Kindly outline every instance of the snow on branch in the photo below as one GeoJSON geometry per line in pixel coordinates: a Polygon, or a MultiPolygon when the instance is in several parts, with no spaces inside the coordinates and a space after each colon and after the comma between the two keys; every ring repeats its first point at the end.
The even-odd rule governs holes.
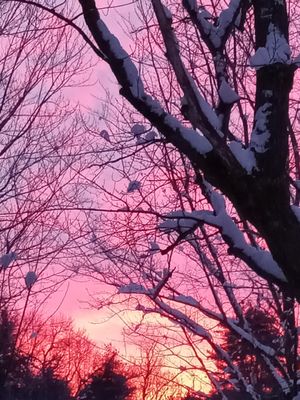
{"type": "Polygon", "coordinates": [[[149,297],[153,300],[154,300],[159,296],[161,291],[167,283],[170,278],[172,277],[173,271],[169,271],[167,268],[162,271],[162,275],[161,279],[156,279],[156,285],[153,287],[148,289],[142,285],[132,282],[128,284],[120,286],[118,290],[119,294],[134,294],[141,295],[139,294],[145,295],[149,297]]]}
{"type": "Polygon", "coordinates": [[[216,132],[221,128],[219,119],[210,105],[205,101],[185,67],[181,57],[178,45],[178,41],[172,28],[172,20],[166,13],[165,9],[160,0],[152,0],[153,7],[157,18],[164,41],[166,49],[166,55],[172,66],[179,84],[184,94],[184,99],[187,104],[189,110],[188,117],[191,123],[202,131],[207,138],[211,138],[216,135],[220,135],[220,132],[216,132]]]}
{"type": "Polygon", "coordinates": [[[254,55],[250,59],[250,65],[255,68],[258,69],[264,66],[273,64],[278,63],[289,64],[291,61],[291,51],[288,43],[285,37],[280,31],[277,26],[270,22],[265,47],[259,47],[254,55]]]}
{"type": "Polygon", "coordinates": [[[241,328],[237,325],[229,318],[227,318],[227,323],[230,327],[238,336],[242,338],[253,346],[253,347],[258,349],[264,354],[271,357],[275,356],[275,350],[269,346],[265,345],[261,343],[250,333],[241,328]]]}
{"type": "MultiPolygon", "coordinates": [[[[234,285],[227,281],[222,270],[222,266],[218,261],[218,255],[213,245],[210,246],[210,250],[213,255],[217,263],[213,264],[202,250],[199,243],[196,239],[188,241],[194,249],[196,253],[199,257],[200,262],[205,265],[211,275],[215,277],[223,287],[224,290],[237,317],[240,321],[246,322],[244,318],[242,309],[234,293],[234,285]]],[[[218,295],[215,292],[216,300],[221,305],[222,302],[218,295]]],[[[224,319],[224,315],[222,315],[221,319],[224,319]]],[[[222,305],[218,308],[222,309],[222,305]]],[[[214,318],[211,315],[210,318],[214,318]]]]}
{"type": "Polygon", "coordinates": [[[216,50],[222,48],[224,45],[231,28],[237,23],[240,16],[242,0],[231,0],[227,9],[224,9],[216,19],[212,16],[204,6],[198,6],[196,0],[184,0],[183,5],[193,20],[197,25],[202,37],[205,41],[211,50],[216,50]]]}
{"type": "Polygon", "coordinates": [[[128,82],[133,95],[139,97],[144,94],[144,87],[141,80],[137,69],[135,65],[130,58],[128,54],[122,47],[119,41],[109,30],[103,21],[100,18],[97,22],[98,29],[102,36],[102,40],[105,41],[117,60],[122,60],[122,66],[126,73],[128,82]]]}
{"type": "Polygon", "coordinates": [[[215,111],[202,97],[197,86],[190,76],[181,59],[175,37],[172,33],[171,19],[169,14],[159,0],[151,0],[158,6],[161,19],[165,24],[161,23],[161,30],[167,29],[164,36],[168,36],[167,55],[173,66],[178,82],[183,89],[184,96],[189,106],[189,120],[195,129],[187,128],[175,118],[166,112],[158,101],[146,93],[138,69],[127,52],[122,47],[119,41],[109,30],[100,16],[94,0],[85,1],[79,0],[82,6],[85,20],[99,48],[106,56],[105,60],[109,65],[121,87],[120,92],[155,128],[159,130],[166,140],[171,143],[182,153],[188,156],[191,161],[205,169],[210,167],[212,161],[220,168],[230,168],[237,173],[242,173],[240,164],[226,145],[220,129],[221,123],[215,111]]]}
{"type": "Polygon", "coordinates": [[[200,155],[203,155],[213,150],[213,148],[210,142],[197,130],[192,129],[184,127],[178,120],[170,115],[166,115],[165,120],[166,123],[175,130],[179,132],[183,139],[187,141],[195,150],[197,150],[200,155]]]}
{"type": "MultiPolygon", "coordinates": [[[[213,149],[209,141],[198,131],[184,127],[180,122],[165,111],[162,107],[159,102],[146,93],[138,70],[128,53],[124,50],[119,41],[109,30],[102,19],[98,15],[97,24],[97,30],[94,35],[101,49],[107,53],[107,58],[123,90],[129,90],[131,96],[140,102],[145,112],[155,118],[160,117],[166,126],[173,131],[174,136],[177,135],[181,138],[176,141],[183,140],[188,143],[201,155],[205,154],[213,149]],[[118,67],[115,66],[119,63],[118,67]]],[[[218,119],[211,108],[198,93],[197,98],[201,103],[201,110],[210,124],[214,125],[218,124],[218,119]]],[[[155,121],[150,117],[149,119],[155,127],[155,121]]]]}
{"type": "Polygon", "coordinates": [[[287,394],[290,393],[291,389],[288,382],[290,381],[289,377],[286,378],[288,378],[287,382],[282,376],[280,376],[277,370],[271,362],[269,358],[265,355],[264,354],[262,355],[265,362],[273,376],[281,388],[283,392],[283,393],[287,394]]]}
{"type": "Polygon", "coordinates": [[[202,210],[204,211],[174,211],[164,216],[165,221],[161,223],[158,227],[162,232],[167,233],[176,232],[180,234],[192,233],[201,223],[205,223],[220,229],[222,237],[229,247],[231,253],[244,261],[254,270],[262,276],[268,279],[279,282],[287,282],[285,275],[273,258],[270,252],[255,247],[247,243],[243,234],[226,211],[226,205],[223,196],[219,193],[212,189],[211,185],[205,182],[206,192],[209,198],[214,211],[202,210]]]}
{"type": "Polygon", "coordinates": [[[159,307],[152,311],[158,313],[181,326],[186,327],[192,332],[197,335],[203,338],[210,340],[212,339],[211,335],[208,330],[203,327],[199,324],[194,321],[182,312],[170,306],[164,302],[156,298],[155,304],[159,307]]]}
{"type": "Polygon", "coordinates": [[[283,272],[273,258],[270,252],[256,248],[247,243],[243,234],[234,222],[232,218],[227,214],[225,202],[221,194],[212,189],[211,185],[206,182],[205,183],[207,194],[214,209],[214,214],[205,213],[203,221],[214,226],[219,228],[223,238],[230,247],[232,253],[245,261],[255,270],[263,276],[272,278],[278,281],[287,282],[287,280],[283,272]]]}
{"type": "Polygon", "coordinates": [[[223,77],[219,90],[219,96],[223,103],[228,104],[232,104],[236,102],[240,99],[239,95],[235,92],[226,80],[223,77]]]}
{"type": "Polygon", "coordinates": [[[213,345],[215,351],[219,356],[222,359],[226,362],[228,366],[234,374],[239,382],[242,384],[246,391],[246,392],[250,394],[252,399],[255,400],[259,400],[261,399],[260,395],[256,394],[256,392],[253,387],[251,383],[250,385],[241,372],[238,366],[234,363],[233,363],[231,358],[228,353],[221,348],[220,345],[214,344],[214,347],[213,345]]]}
{"type": "Polygon", "coordinates": [[[223,322],[225,317],[221,314],[217,313],[214,311],[204,307],[201,303],[191,296],[187,296],[182,294],[174,294],[171,296],[166,297],[166,299],[173,302],[182,304],[187,306],[196,308],[199,311],[205,316],[218,322],[223,322]]]}
{"type": "Polygon", "coordinates": [[[158,229],[165,233],[177,232],[181,234],[194,231],[197,226],[202,222],[204,218],[204,214],[209,211],[195,211],[191,212],[178,210],[170,213],[164,216],[165,221],[159,224],[158,229]]]}
{"type": "Polygon", "coordinates": [[[146,307],[138,303],[136,310],[142,312],[146,314],[152,313],[157,314],[161,316],[182,327],[187,328],[194,334],[210,341],[212,340],[211,334],[202,326],[191,319],[186,315],[182,312],[168,305],[163,301],[156,298],[154,301],[156,306],[155,308],[150,307],[146,307]]]}
{"type": "Polygon", "coordinates": [[[118,292],[121,294],[143,294],[147,295],[151,294],[151,291],[150,291],[143,286],[135,283],[131,283],[126,285],[120,286],[118,292]]]}
{"type": "Polygon", "coordinates": [[[255,114],[255,122],[254,129],[251,136],[251,148],[255,149],[256,152],[261,153],[266,152],[268,143],[271,136],[270,132],[268,129],[268,119],[272,112],[271,109],[273,104],[267,102],[258,108],[255,114]]]}
{"type": "MultiPolygon", "coordinates": [[[[228,143],[228,145],[233,154],[242,167],[246,170],[248,174],[251,174],[254,169],[257,169],[257,165],[255,156],[254,152],[251,147],[244,148],[242,143],[237,141],[232,141],[228,143]]],[[[256,137],[254,133],[253,138],[253,144],[254,146],[254,141],[258,142],[257,138],[256,137]]]]}
{"type": "Polygon", "coordinates": [[[171,300],[182,303],[182,304],[194,307],[198,307],[199,306],[199,302],[191,296],[182,295],[172,296],[171,300]]]}

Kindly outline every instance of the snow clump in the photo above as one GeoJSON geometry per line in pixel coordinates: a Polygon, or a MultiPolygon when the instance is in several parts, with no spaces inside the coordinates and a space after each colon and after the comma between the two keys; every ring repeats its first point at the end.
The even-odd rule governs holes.
{"type": "Polygon", "coordinates": [[[9,268],[8,267],[11,263],[17,259],[17,254],[15,252],[11,252],[6,254],[5,254],[1,256],[0,261],[0,263],[3,269],[9,268]]]}
{"type": "Polygon", "coordinates": [[[136,180],[129,182],[129,184],[127,189],[127,193],[131,193],[135,191],[140,189],[141,185],[141,183],[139,181],[136,180]]]}
{"type": "Polygon", "coordinates": [[[27,273],[25,277],[25,282],[27,289],[31,289],[34,284],[37,280],[37,276],[35,272],[34,271],[31,271],[27,272],[27,273]]]}

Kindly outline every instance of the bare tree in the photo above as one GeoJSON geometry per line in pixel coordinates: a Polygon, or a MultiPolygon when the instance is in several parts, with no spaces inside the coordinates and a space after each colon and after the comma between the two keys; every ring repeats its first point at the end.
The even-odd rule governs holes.
{"type": "Polygon", "coordinates": [[[133,378],[133,384],[135,388],[135,397],[144,400],[152,399],[157,400],[181,398],[186,389],[185,385],[180,383],[177,379],[179,370],[167,368],[166,359],[162,351],[160,343],[152,342],[145,337],[138,335],[133,341],[136,347],[136,353],[132,359],[125,361],[129,364],[133,364],[133,373],[136,377],[133,378]]]}
{"type": "Polygon", "coordinates": [[[183,95],[181,111],[194,129],[185,127],[181,121],[173,117],[151,96],[146,93],[142,78],[129,56],[122,48],[118,40],[111,34],[101,18],[93,0],[81,2],[86,22],[102,54],[102,58],[109,64],[121,87],[120,93],[182,154],[186,156],[192,164],[203,192],[214,209],[199,215],[194,224],[204,223],[219,228],[231,253],[246,262],[256,273],[288,290],[294,298],[299,288],[298,261],[298,239],[300,231],[297,208],[293,208],[295,183],[291,190],[287,164],[289,157],[289,94],[293,86],[293,78],[297,65],[297,58],[292,59],[289,44],[287,2],[258,3],[254,2],[252,7],[246,2],[232,1],[226,11],[215,17],[194,1],[187,1],[179,6],[186,11],[186,22],[196,29],[201,42],[211,54],[215,72],[216,94],[215,107],[211,107],[205,100],[181,57],[176,31],[172,28],[172,12],[167,10],[159,0],[151,2],[166,50],[166,56],[174,71],[178,84],[183,95]],[[255,40],[256,52],[250,61],[257,74],[254,123],[250,145],[243,144],[242,137],[232,130],[228,125],[233,104],[239,101],[239,97],[230,85],[230,72],[227,58],[226,45],[233,45],[230,40],[238,29],[243,30],[245,15],[254,12],[255,40]],[[265,241],[274,261],[264,259],[270,257],[247,242],[226,210],[220,194],[208,184],[215,186],[232,204],[242,221],[251,225],[265,241]]]}
{"type": "MultiPolygon", "coordinates": [[[[69,91],[84,84],[90,65],[89,57],[85,57],[84,45],[72,46],[78,38],[69,28],[37,9],[15,3],[1,1],[0,6],[1,13],[0,22],[1,41],[0,58],[0,202],[0,310],[9,313],[10,318],[15,318],[16,330],[14,337],[15,352],[19,349],[25,332],[31,332],[27,336],[28,344],[39,343],[39,339],[29,338],[35,332],[33,314],[46,312],[45,319],[58,308],[67,289],[65,282],[77,273],[70,268],[74,263],[70,255],[75,256],[80,252],[74,239],[80,240],[84,234],[81,228],[83,224],[76,212],[68,212],[68,206],[78,204],[79,197],[84,201],[84,187],[80,174],[86,167],[86,155],[90,149],[90,142],[83,140],[84,122],[79,105],[69,96],[69,91]],[[45,304],[58,289],[62,289],[53,308],[45,310],[45,304]]],[[[73,370],[78,368],[78,372],[71,371],[67,377],[69,381],[75,381],[85,365],[79,366],[82,359],[75,364],[75,355],[80,353],[73,350],[73,370]]],[[[77,343],[83,350],[85,342],[82,337],[77,343]]],[[[50,336],[43,346],[50,345],[50,336]]],[[[68,360],[69,354],[64,354],[64,360],[68,360]]],[[[40,369],[46,365],[39,365],[40,369]]]]}
{"type": "Polygon", "coordinates": [[[46,318],[40,315],[36,315],[32,314],[27,316],[23,325],[23,329],[19,336],[18,347],[29,358],[32,370],[36,373],[45,370],[50,369],[58,376],[68,383],[74,395],[78,394],[87,381],[89,377],[103,362],[103,352],[88,337],[85,331],[75,328],[72,321],[63,317],[58,317],[46,318]]]}
{"type": "Polygon", "coordinates": [[[74,255],[74,241],[70,233],[77,231],[78,239],[81,234],[79,220],[74,225],[67,215],[66,207],[83,195],[79,175],[84,166],[84,152],[88,149],[82,139],[82,119],[78,105],[67,98],[67,89],[84,83],[83,74],[87,72],[89,61],[84,56],[84,49],[82,45],[73,50],[71,45],[76,39],[73,32],[65,27],[55,25],[55,20],[44,14],[40,10],[9,2],[1,2],[0,99],[0,156],[1,172],[0,195],[1,230],[0,249],[0,309],[26,309],[29,303],[36,309],[72,274],[66,267],[66,252],[71,248],[74,255]],[[38,301],[34,295],[39,295],[38,301]],[[51,31],[47,30],[51,24],[51,31]]]}

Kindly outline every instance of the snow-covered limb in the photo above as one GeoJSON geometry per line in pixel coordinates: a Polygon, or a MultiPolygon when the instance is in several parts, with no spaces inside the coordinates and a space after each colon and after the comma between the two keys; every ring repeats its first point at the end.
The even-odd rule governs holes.
{"type": "Polygon", "coordinates": [[[251,174],[257,167],[255,156],[255,155],[251,147],[245,148],[243,148],[243,146],[241,142],[236,141],[232,141],[228,143],[228,145],[235,157],[241,165],[247,172],[249,174],[251,174]]]}
{"type": "MultiPolygon", "coordinates": [[[[275,367],[280,371],[283,376],[286,376],[286,372],[284,366],[273,348],[262,343],[254,337],[251,328],[237,299],[234,293],[231,285],[227,285],[222,271],[222,267],[217,258],[215,260],[219,270],[216,272],[210,268],[209,269],[222,285],[229,301],[236,315],[237,320],[234,320],[228,316],[228,312],[224,313],[222,305],[224,299],[223,297],[219,298],[218,292],[214,289],[214,297],[217,305],[223,314],[220,320],[221,324],[242,339],[255,349],[260,349],[261,354],[269,358],[270,366],[272,367],[270,370],[272,374],[275,367]]],[[[201,259],[201,251],[197,240],[190,241],[201,259]]],[[[200,306],[198,310],[201,310],[200,306]]]]}
{"type": "Polygon", "coordinates": [[[229,317],[226,322],[229,326],[237,335],[245,340],[250,343],[253,347],[259,349],[264,355],[274,357],[276,353],[274,349],[261,343],[250,333],[236,325],[235,321],[232,321],[229,317]]]}
{"type": "MultiPolygon", "coordinates": [[[[243,312],[241,308],[237,316],[239,320],[233,320],[230,317],[215,313],[205,308],[191,296],[177,295],[172,296],[174,297],[168,297],[169,300],[190,306],[195,307],[203,314],[208,317],[214,320],[218,321],[225,327],[229,329],[236,334],[237,337],[240,337],[251,346],[256,349],[259,350],[263,357],[268,358],[268,366],[272,374],[278,369],[285,375],[285,370],[275,351],[271,346],[261,343],[252,333],[248,323],[244,320],[244,325],[243,329],[239,324],[238,326],[238,321],[242,322],[244,318],[243,312]]],[[[225,290],[231,303],[237,301],[231,290],[228,294],[225,286],[223,290],[225,290]]],[[[236,308],[233,303],[233,308],[236,309],[236,308]]]]}
{"type": "Polygon", "coordinates": [[[255,120],[254,129],[251,136],[251,146],[256,152],[261,153],[265,152],[267,149],[268,142],[270,138],[271,134],[267,127],[268,127],[268,118],[272,113],[272,104],[267,102],[258,109],[255,114],[255,120]]]}
{"type": "Polygon", "coordinates": [[[211,53],[213,59],[219,97],[219,103],[216,109],[216,113],[219,117],[220,125],[219,131],[229,138],[234,139],[234,135],[229,130],[229,119],[233,104],[239,100],[239,96],[230,85],[229,80],[226,56],[224,52],[225,45],[230,33],[235,26],[240,26],[242,18],[241,17],[243,9],[246,5],[245,1],[237,0],[231,0],[229,6],[221,12],[218,19],[211,15],[203,5],[199,6],[197,0],[184,0],[183,5],[200,34],[202,39],[206,44],[211,53]]]}
{"type": "Polygon", "coordinates": [[[122,61],[122,66],[126,72],[128,82],[131,89],[133,95],[137,97],[144,95],[144,87],[141,80],[137,69],[127,52],[121,46],[119,41],[108,29],[104,22],[100,19],[98,19],[97,23],[99,31],[102,36],[102,40],[105,41],[110,50],[113,54],[116,59],[122,61]]]}
{"type": "Polygon", "coordinates": [[[206,182],[205,181],[206,191],[214,210],[214,215],[210,214],[203,215],[203,221],[219,228],[224,239],[229,246],[233,254],[246,261],[253,269],[261,271],[262,275],[269,276],[275,278],[277,281],[286,282],[286,278],[281,269],[274,260],[270,252],[252,246],[246,242],[243,234],[226,211],[226,207],[224,199],[222,195],[214,190],[211,185],[206,182]]]}
{"type": "MultiPolygon", "coordinates": [[[[206,167],[209,173],[218,179],[218,171],[226,170],[225,176],[230,180],[234,181],[235,191],[237,191],[244,177],[242,168],[236,157],[232,153],[228,147],[224,145],[224,141],[214,129],[210,122],[210,129],[206,131],[201,129],[201,132],[209,138],[209,142],[196,131],[197,145],[194,147],[188,137],[192,137],[192,131],[187,136],[185,133],[185,128],[179,121],[167,114],[157,101],[143,92],[142,87],[139,83],[140,77],[129,56],[125,56],[119,42],[110,36],[103,23],[97,25],[96,32],[94,26],[92,31],[96,40],[109,57],[109,62],[122,88],[122,92],[125,96],[150,122],[154,126],[172,143],[183,153],[187,155],[193,164],[201,167],[206,174],[206,167]],[[123,58],[119,58],[119,54],[127,60],[124,65],[123,58]],[[211,145],[214,150],[207,152],[211,145]]],[[[285,281],[281,272],[272,258],[268,253],[253,249],[244,243],[240,239],[240,246],[234,243],[230,246],[240,258],[251,262],[254,270],[270,277],[274,276],[276,281],[280,280],[285,281]],[[261,256],[265,259],[265,263],[258,263],[261,256]],[[272,264],[275,268],[268,268],[268,264],[272,264]],[[261,264],[261,267],[257,268],[257,264],[261,264]],[[250,250],[250,253],[245,250],[250,250]]],[[[189,78],[186,74],[184,69],[182,69],[182,84],[186,85],[193,105],[199,104],[189,78]]],[[[222,227],[224,234],[228,224],[225,227],[220,215],[214,222],[217,222],[217,226],[222,227]]],[[[223,182],[227,192],[232,186],[223,182]]],[[[210,120],[209,116],[205,113],[206,123],[210,120]]],[[[201,113],[196,111],[194,114],[198,118],[201,113]]],[[[227,235],[227,241],[232,242],[230,235],[227,235]]],[[[202,127],[202,124],[197,119],[194,126],[197,126],[197,120],[202,127]]],[[[164,10],[162,10],[163,18],[166,18],[164,10]]],[[[253,167],[247,167],[248,171],[253,167]]],[[[211,222],[211,218],[206,222],[211,222]]]]}
{"type": "Polygon", "coordinates": [[[176,36],[172,27],[172,22],[166,15],[164,7],[160,0],[152,0],[153,7],[157,18],[164,41],[166,49],[166,55],[172,66],[179,84],[184,94],[185,101],[187,105],[187,114],[188,118],[194,127],[198,128],[211,143],[211,144],[218,143],[217,137],[222,135],[220,131],[221,126],[216,114],[210,105],[205,101],[194,81],[191,77],[184,64],[181,57],[176,36]]]}
{"type": "Polygon", "coordinates": [[[167,233],[175,231],[181,234],[188,233],[192,233],[201,223],[205,223],[215,227],[219,228],[222,236],[225,241],[229,246],[231,253],[248,263],[256,272],[259,271],[260,275],[278,282],[287,282],[286,278],[281,269],[272,257],[271,253],[265,250],[259,249],[247,243],[243,234],[228,214],[226,210],[225,202],[223,196],[212,188],[208,183],[205,183],[206,187],[206,191],[212,205],[214,212],[208,210],[187,212],[188,211],[174,211],[163,217],[167,219],[158,226],[160,230],[167,233]]]}
{"type": "Polygon", "coordinates": [[[232,362],[231,358],[228,353],[221,348],[220,345],[214,343],[210,343],[213,347],[215,351],[221,359],[225,361],[238,380],[242,385],[245,389],[247,393],[251,396],[252,400],[260,400],[260,395],[257,394],[252,385],[248,383],[248,382],[243,375],[237,365],[236,365],[232,362]]]}
{"type": "MultiPolygon", "coordinates": [[[[163,300],[152,295],[153,291],[146,293],[145,289],[138,284],[136,290],[130,291],[130,293],[145,294],[149,296],[155,303],[157,307],[152,309],[139,306],[139,310],[145,312],[149,313],[151,312],[159,314],[178,324],[183,327],[187,327],[192,332],[196,335],[207,339],[212,344],[212,337],[208,331],[190,318],[187,315],[166,303],[163,300]]],[[[275,360],[277,368],[279,366],[281,371],[285,371],[280,363],[275,357],[276,355],[274,349],[259,342],[251,333],[246,331],[237,325],[236,322],[227,317],[225,321],[222,316],[217,316],[215,313],[216,320],[223,321],[223,325],[231,329],[237,336],[242,338],[255,348],[259,350],[264,357],[268,359],[268,366],[272,372],[276,370],[271,360],[275,360]]],[[[202,308],[200,304],[190,297],[180,295],[169,299],[169,300],[192,306],[196,306],[202,308]]],[[[219,349],[223,354],[223,350],[219,349]]]]}
{"type": "Polygon", "coordinates": [[[221,80],[221,84],[219,90],[219,94],[220,98],[223,102],[224,103],[228,104],[232,104],[238,101],[240,98],[238,95],[232,88],[224,78],[221,80]]]}
{"type": "MultiPolygon", "coordinates": [[[[271,138],[264,138],[265,131],[258,139],[259,132],[255,130],[256,137],[252,147],[269,148],[264,153],[256,151],[256,167],[247,161],[252,155],[248,149],[237,149],[238,145],[234,143],[235,155],[226,144],[225,136],[234,142],[234,136],[228,131],[222,136],[208,113],[202,108],[180,54],[169,13],[159,0],[151,1],[158,16],[160,30],[166,44],[166,59],[171,62],[176,75],[177,84],[181,87],[188,105],[187,116],[196,133],[195,137],[203,143],[194,147],[183,131],[184,126],[178,121],[171,124],[169,116],[157,101],[146,93],[138,69],[116,39],[108,30],[101,19],[94,0],[79,0],[82,5],[85,19],[98,46],[106,54],[106,58],[121,87],[120,92],[143,117],[160,132],[163,138],[189,159],[195,169],[201,172],[211,182],[223,192],[245,221],[249,221],[259,232],[268,244],[274,260],[268,253],[249,247],[242,236],[238,246],[230,233],[224,231],[228,228],[219,214],[214,220],[220,228],[230,247],[236,255],[249,263],[254,270],[278,283],[285,280],[279,268],[275,269],[277,263],[283,269],[293,291],[298,293],[299,283],[295,283],[299,276],[297,264],[299,249],[297,238],[300,234],[300,226],[293,213],[287,213],[288,204],[280,201],[289,196],[288,187],[284,182],[288,157],[287,123],[288,119],[288,100],[293,81],[294,66],[288,64],[289,56],[281,35],[287,40],[288,22],[286,3],[274,2],[274,7],[269,7],[267,0],[252,3],[254,14],[257,37],[256,43],[258,47],[265,47],[266,43],[280,42],[280,46],[276,50],[274,60],[282,61],[267,65],[257,71],[257,92],[255,108],[257,111],[267,103],[271,104],[272,115],[266,119],[271,138]],[[268,13],[268,17],[260,12],[264,5],[268,13]],[[273,92],[272,96],[266,100],[266,91],[273,92]],[[262,264],[259,259],[262,256],[266,260],[262,264]],[[278,201],[271,201],[273,194],[278,201]],[[289,246],[282,246],[283,240],[289,246]],[[204,142],[201,133],[208,141],[204,142]],[[213,150],[207,152],[208,147],[213,150]]],[[[239,18],[240,2],[232,1],[228,10],[219,17],[219,24],[213,24],[224,39],[234,24],[234,17],[239,18]]],[[[198,2],[186,1],[183,6],[190,9],[198,20],[198,2]]],[[[218,85],[221,78],[226,80],[225,71],[216,71],[215,77],[218,85]]],[[[212,23],[208,14],[204,13],[207,22],[212,23]]],[[[214,48],[214,52],[222,55],[222,50],[214,48]]],[[[210,111],[216,112],[210,106],[210,111]]],[[[211,222],[214,215],[207,222],[211,222]]]]}
{"type": "MultiPolygon", "coordinates": [[[[199,257],[199,261],[208,269],[209,273],[217,279],[222,286],[233,309],[237,318],[241,323],[242,321],[245,328],[248,324],[244,317],[243,311],[234,293],[232,285],[226,285],[226,279],[223,272],[222,265],[219,261],[217,253],[213,245],[209,242],[209,248],[215,262],[214,266],[205,254],[200,247],[198,240],[189,240],[190,245],[194,248],[196,253],[199,257]]],[[[223,308],[223,302],[219,295],[215,291],[214,296],[215,296],[215,300],[219,309],[222,314],[220,321],[226,319],[225,314],[223,308]]],[[[211,315],[210,318],[214,318],[211,315]]],[[[204,231],[204,228],[201,229],[204,231]]]]}
{"type": "Polygon", "coordinates": [[[166,300],[196,308],[198,310],[204,315],[209,318],[215,321],[222,322],[224,321],[224,317],[220,314],[203,306],[202,304],[191,296],[187,296],[180,294],[175,293],[166,297],[165,296],[166,300]]]}
{"type": "Polygon", "coordinates": [[[178,120],[170,115],[166,115],[165,122],[176,131],[180,133],[183,139],[187,141],[200,155],[204,155],[209,152],[213,150],[213,148],[210,142],[197,130],[192,129],[184,127],[178,120]]]}
{"type": "MultiPolygon", "coordinates": [[[[206,339],[218,354],[228,365],[236,377],[253,397],[253,399],[257,399],[255,389],[247,383],[243,375],[239,370],[237,366],[233,364],[229,356],[219,345],[215,344],[212,337],[209,332],[182,312],[167,304],[162,299],[154,298],[156,307],[154,308],[140,306],[136,309],[145,313],[155,313],[167,318],[184,328],[187,328],[196,335],[206,339]]],[[[256,339],[255,336],[241,328],[234,321],[227,317],[225,322],[223,321],[224,326],[226,326],[239,337],[248,342],[252,346],[259,351],[266,362],[267,367],[271,372],[284,392],[285,394],[290,390],[285,370],[278,359],[277,359],[275,351],[269,346],[263,344],[256,339]],[[277,370],[281,371],[285,377],[280,376],[277,370]]],[[[196,301],[192,298],[180,295],[169,299],[169,300],[192,306],[196,306],[196,301]]],[[[198,303],[200,310],[202,306],[198,303]]]]}
{"type": "Polygon", "coordinates": [[[274,260],[270,252],[256,248],[247,243],[242,232],[239,229],[228,214],[225,209],[216,212],[216,215],[210,211],[196,211],[192,212],[180,211],[176,211],[164,216],[167,220],[159,225],[159,230],[166,232],[176,231],[180,233],[192,232],[201,223],[205,223],[215,227],[218,227],[225,241],[230,247],[230,251],[241,259],[248,262],[253,269],[260,272],[264,277],[271,277],[277,281],[286,282],[286,278],[282,271],[274,260]]]}
{"type": "Polygon", "coordinates": [[[191,212],[183,211],[174,211],[164,216],[165,221],[158,225],[159,230],[165,233],[169,233],[175,231],[179,233],[183,233],[192,232],[198,225],[203,219],[204,215],[207,211],[195,211],[191,212]]]}
{"type": "Polygon", "coordinates": [[[203,327],[199,324],[194,321],[182,312],[170,306],[161,300],[156,297],[155,302],[157,308],[153,309],[153,313],[154,312],[161,315],[178,324],[190,328],[188,329],[196,335],[207,339],[211,339],[211,335],[208,330],[203,327]]]}
{"type": "Polygon", "coordinates": [[[132,282],[131,283],[119,286],[118,292],[121,294],[140,294],[145,295],[151,298],[151,299],[155,299],[158,295],[159,296],[161,291],[171,277],[173,272],[166,269],[164,269],[162,275],[161,279],[156,278],[155,281],[156,281],[156,285],[149,289],[140,284],[139,284],[132,282]]]}
{"type": "Polygon", "coordinates": [[[285,37],[273,23],[270,23],[268,30],[265,47],[259,47],[254,55],[250,59],[250,65],[253,67],[258,69],[264,66],[279,63],[287,64],[291,63],[291,51],[288,43],[285,37]]]}
{"type": "Polygon", "coordinates": [[[211,50],[217,50],[224,46],[231,28],[232,29],[240,16],[240,12],[242,1],[240,0],[231,0],[228,7],[222,11],[216,21],[214,20],[212,16],[203,5],[199,6],[198,5],[196,0],[184,0],[183,5],[193,20],[197,25],[203,39],[211,50]]]}
{"type": "MultiPolygon", "coordinates": [[[[146,93],[139,73],[129,54],[124,50],[119,41],[108,29],[104,22],[99,16],[95,7],[95,15],[98,15],[97,26],[92,26],[92,31],[99,46],[107,55],[107,59],[119,82],[122,88],[121,90],[126,96],[131,98],[137,108],[142,107],[145,113],[152,116],[149,120],[162,132],[170,131],[170,135],[168,138],[172,142],[187,142],[199,155],[204,155],[213,149],[212,144],[199,132],[185,127],[175,118],[166,112],[162,107],[159,102],[146,93]],[[160,121],[159,126],[156,126],[158,117],[160,121]],[[164,124],[164,129],[161,128],[164,124]]],[[[204,119],[215,129],[215,125],[218,124],[218,119],[211,107],[207,104],[198,91],[195,87],[190,87],[192,81],[186,76],[186,81],[193,96],[198,105],[200,114],[202,114],[204,119]],[[197,93],[193,92],[197,90],[197,93]]],[[[133,134],[138,135],[142,134],[143,125],[135,124],[133,134]],[[138,132],[136,130],[141,127],[138,132]]],[[[212,133],[207,130],[200,130],[209,135],[212,133]]]]}
{"type": "Polygon", "coordinates": [[[130,284],[123,285],[119,287],[119,293],[122,294],[138,294],[151,295],[152,292],[147,289],[143,286],[139,284],[133,283],[128,283],[130,284]]]}
{"type": "Polygon", "coordinates": [[[288,375],[287,374],[284,380],[284,377],[280,376],[277,370],[274,366],[270,360],[265,354],[262,355],[265,362],[269,369],[270,369],[271,373],[281,388],[283,393],[286,394],[290,393],[291,391],[290,383],[294,384],[293,383],[288,375]]]}
{"type": "Polygon", "coordinates": [[[198,307],[200,303],[191,296],[182,295],[178,295],[173,297],[169,299],[172,300],[176,302],[182,303],[182,304],[194,307],[198,307]]]}

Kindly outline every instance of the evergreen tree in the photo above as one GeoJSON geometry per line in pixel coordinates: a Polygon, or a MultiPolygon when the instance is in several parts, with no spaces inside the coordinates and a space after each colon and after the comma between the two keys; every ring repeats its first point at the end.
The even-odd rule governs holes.
{"type": "Polygon", "coordinates": [[[14,323],[8,314],[8,311],[4,309],[0,313],[0,400],[21,400],[23,395],[26,381],[30,375],[29,364],[28,358],[20,353],[18,349],[16,348],[15,327],[14,323]]]}
{"type": "Polygon", "coordinates": [[[6,309],[0,312],[0,400],[71,400],[70,391],[66,382],[56,377],[50,368],[43,370],[37,375],[33,374],[30,367],[30,357],[23,355],[21,351],[16,346],[16,341],[15,324],[13,320],[6,309]]]}
{"type": "MultiPolygon", "coordinates": [[[[280,399],[280,389],[277,382],[266,366],[264,361],[258,349],[246,340],[230,331],[226,331],[224,335],[225,342],[224,349],[228,354],[233,362],[238,368],[246,380],[263,399],[280,399]]],[[[245,318],[249,326],[250,330],[252,336],[263,345],[270,346],[278,353],[280,352],[280,344],[281,342],[279,329],[277,327],[275,317],[256,307],[249,307],[245,313],[245,318]]],[[[221,376],[220,381],[224,394],[231,400],[240,399],[242,398],[246,400],[252,398],[238,383],[234,374],[229,368],[225,368],[225,363],[221,360],[215,360],[221,376]]],[[[211,399],[217,399],[221,398],[217,393],[213,392],[211,399]]]]}
{"type": "Polygon", "coordinates": [[[133,390],[128,386],[128,378],[123,374],[117,371],[116,352],[110,358],[105,361],[100,371],[95,372],[91,377],[90,380],[80,393],[77,400],[127,400],[129,396],[133,390]]]}
{"type": "Polygon", "coordinates": [[[57,378],[51,368],[47,368],[41,371],[39,375],[33,376],[28,380],[26,385],[25,396],[26,400],[70,400],[70,390],[67,384],[64,380],[57,378]]]}

